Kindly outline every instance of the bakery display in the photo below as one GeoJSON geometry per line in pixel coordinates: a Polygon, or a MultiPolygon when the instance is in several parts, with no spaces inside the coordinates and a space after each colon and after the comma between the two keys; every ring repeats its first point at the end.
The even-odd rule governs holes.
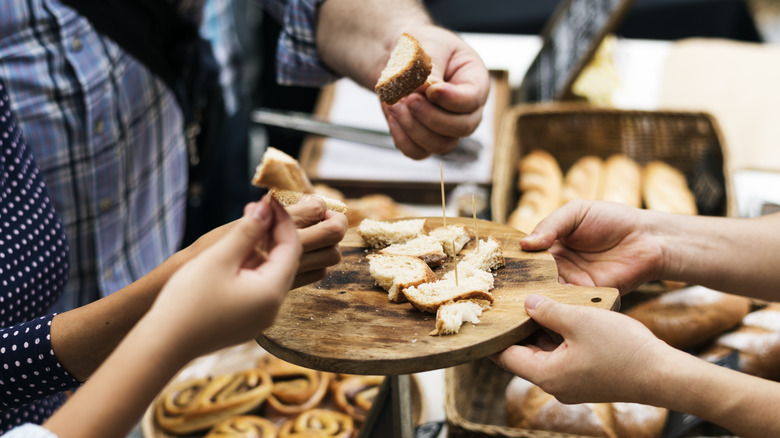
{"type": "Polygon", "coordinates": [[[681,171],[662,161],[656,160],[646,163],[642,177],[642,192],[645,205],[647,209],[673,213],[694,215],[698,213],[695,198],[684,175],[681,171]]]}
{"type": "Polygon", "coordinates": [[[260,164],[257,165],[255,173],[251,181],[253,185],[269,189],[276,188],[282,190],[287,190],[305,193],[313,193],[313,187],[308,177],[303,170],[299,162],[294,158],[280,150],[269,146],[264,153],[260,164]]]}
{"type": "Polygon", "coordinates": [[[563,404],[537,386],[519,377],[513,377],[505,389],[505,403],[507,425],[511,427],[581,436],[619,438],[625,437],[640,438],[661,438],[668,412],[665,408],[629,403],[599,403],[563,404]]]}
{"type": "Polygon", "coordinates": [[[772,380],[780,380],[780,303],[769,303],[766,307],[747,314],[734,330],[719,335],[713,342],[700,356],[706,360],[715,361],[734,352],[738,352],[738,359],[739,369],[748,374],[772,380]]]}
{"type": "Polygon", "coordinates": [[[751,301],[747,298],[723,293],[699,286],[692,286],[665,293],[657,297],[639,304],[625,311],[626,314],[636,319],[645,325],[659,338],[675,348],[686,349],[702,344],[738,324],[749,313],[751,301]]]}
{"type": "Polygon", "coordinates": [[[403,33],[399,38],[391,53],[388,61],[375,86],[375,91],[382,102],[391,105],[413,92],[425,83],[432,70],[431,58],[424,50],[418,41],[411,35],[403,33]]]}

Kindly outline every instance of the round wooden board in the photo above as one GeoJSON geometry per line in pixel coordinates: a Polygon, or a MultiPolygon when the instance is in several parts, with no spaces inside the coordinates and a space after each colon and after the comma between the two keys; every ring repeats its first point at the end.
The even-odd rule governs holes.
{"type": "MultiPolygon", "coordinates": [[[[492,308],[483,312],[479,324],[464,323],[458,334],[443,336],[429,336],[435,325],[435,315],[416,310],[408,303],[389,302],[386,292],[376,285],[370,274],[366,256],[370,250],[354,228],[349,229],[341,244],[342,260],[328,271],[327,277],[316,283],[293,290],[285,298],[275,323],[256,340],[263,348],[280,358],[302,366],[325,371],[356,374],[408,374],[453,366],[481,358],[499,351],[524,339],[539,328],[524,311],[524,298],[531,293],[539,293],[565,303],[593,306],[607,309],[616,308],[620,300],[617,289],[563,285],[558,282],[557,267],[550,252],[525,252],[520,249],[518,241],[525,234],[508,226],[478,219],[477,229],[480,240],[491,236],[501,243],[506,265],[495,272],[494,302],[492,308]]],[[[465,218],[447,218],[447,224],[462,223],[474,232],[474,220],[465,218]]],[[[442,226],[442,218],[427,218],[431,229],[442,226]]],[[[453,268],[454,263],[450,262],[434,270],[439,275],[453,268]]],[[[460,253],[460,258],[475,247],[474,239],[460,253]]]]}

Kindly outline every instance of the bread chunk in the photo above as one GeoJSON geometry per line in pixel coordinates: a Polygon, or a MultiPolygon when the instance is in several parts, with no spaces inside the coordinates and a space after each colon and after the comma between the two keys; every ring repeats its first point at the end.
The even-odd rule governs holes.
{"type": "Polygon", "coordinates": [[[425,83],[432,70],[431,57],[427,55],[418,41],[411,35],[403,33],[399,38],[381,75],[375,87],[375,91],[379,96],[381,101],[391,105],[413,92],[419,87],[425,83]]]}
{"type": "Polygon", "coordinates": [[[462,267],[459,265],[456,279],[454,270],[448,272],[439,280],[435,282],[423,283],[417,286],[410,287],[404,290],[404,294],[410,303],[419,310],[431,313],[436,313],[439,307],[447,303],[462,300],[474,300],[485,303],[488,308],[493,302],[494,298],[490,291],[493,287],[494,279],[491,273],[467,265],[462,267]]]}
{"type": "Polygon", "coordinates": [[[494,237],[489,237],[485,240],[480,240],[478,248],[464,256],[459,265],[471,265],[478,270],[489,271],[504,266],[505,261],[500,244],[494,237]]]}
{"type": "Polygon", "coordinates": [[[393,222],[364,219],[358,226],[357,231],[367,244],[374,248],[381,248],[398,243],[404,243],[417,237],[422,234],[428,234],[429,228],[426,219],[412,219],[393,222]]]}
{"type": "Polygon", "coordinates": [[[383,254],[409,255],[419,258],[430,266],[440,266],[447,257],[444,251],[442,244],[436,239],[429,235],[420,235],[404,243],[393,244],[378,251],[383,254]]]}
{"type": "Polygon", "coordinates": [[[429,235],[440,242],[445,252],[448,257],[455,257],[472,238],[471,235],[464,225],[458,224],[440,227],[430,231],[429,235]]]}
{"type": "Polygon", "coordinates": [[[421,259],[413,256],[405,255],[377,254],[371,254],[367,256],[369,263],[369,270],[371,275],[379,286],[388,292],[388,300],[396,302],[402,302],[407,300],[403,292],[406,288],[419,285],[428,282],[436,281],[436,276],[428,265],[421,259]]]}
{"type": "Polygon", "coordinates": [[[429,334],[434,336],[439,335],[457,334],[461,326],[466,322],[470,322],[476,324],[480,322],[479,317],[485,308],[482,302],[464,300],[445,304],[439,307],[437,311],[435,329],[429,334]]]}
{"type": "Polygon", "coordinates": [[[253,185],[270,189],[273,188],[296,191],[306,193],[313,193],[313,186],[297,160],[280,150],[273,147],[268,147],[263,156],[261,163],[256,167],[256,171],[251,182],[253,185]]]}
{"type": "MultiPolygon", "coordinates": [[[[274,188],[268,192],[284,207],[296,204],[304,194],[302,192],[287,190],[282,190],[274,188]]],[[[348,208],[346,204],[340,200],[334,199],[315,193],[314,195],[322,199],[325,203],[327,209],[333,211],[347,214],[348,208]]]]}

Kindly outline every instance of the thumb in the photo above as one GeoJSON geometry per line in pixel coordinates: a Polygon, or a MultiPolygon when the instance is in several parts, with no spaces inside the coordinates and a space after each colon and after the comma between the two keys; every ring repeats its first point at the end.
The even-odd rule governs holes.
{"type": "Polygon", "coordinates": [[[267,195],[259,202],[248,204],[245,210],[245,214],[223,238],[214,245],[214,257],[226,261],[236,261],[240,263],[260,244],[264,242],[274,221],[274,216],[267,195]]]}
{"type": "Polygon", "coordinates": [[[566,305],[549,298],[536,294],[532,294],[526,297],[525,304],[525,309],[529,316],[542,327],[549,329],[564,336],[568,331],[569,322],[574,319],[571,315],[572,311],[571,306],[566,305]]]}
{"type": "Polygon", "coordinates": [[[582,220],[582,213],[576,203],[570,202],[556,210],[539,222],[530,234],[520,239],[520,245],[523,250],[532,251],[536,251],[549,249],[556,240],[564,238],[573,232],[582,220]]]}

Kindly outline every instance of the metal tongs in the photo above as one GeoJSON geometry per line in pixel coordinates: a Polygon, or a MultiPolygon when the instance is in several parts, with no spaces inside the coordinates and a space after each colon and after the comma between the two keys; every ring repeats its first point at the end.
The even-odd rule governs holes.
{"type": "MultiPolygon", "coordinates": [[[[387,149],[396,149],[392,136],[387,132],[333,123],[321,119],[308,113],[289,111],[283,111],[266,108],[259,108],[252,111],[251,116],[252,121],[259,124],[281,127],[298,131],[356,142],[387,149]]],[[[449,153],[436,156],[445,161],[460,163],[470,163],[476,161],[483,146],[479,141],[469,137],[461,138],[455,150],[449,153]]]]}

